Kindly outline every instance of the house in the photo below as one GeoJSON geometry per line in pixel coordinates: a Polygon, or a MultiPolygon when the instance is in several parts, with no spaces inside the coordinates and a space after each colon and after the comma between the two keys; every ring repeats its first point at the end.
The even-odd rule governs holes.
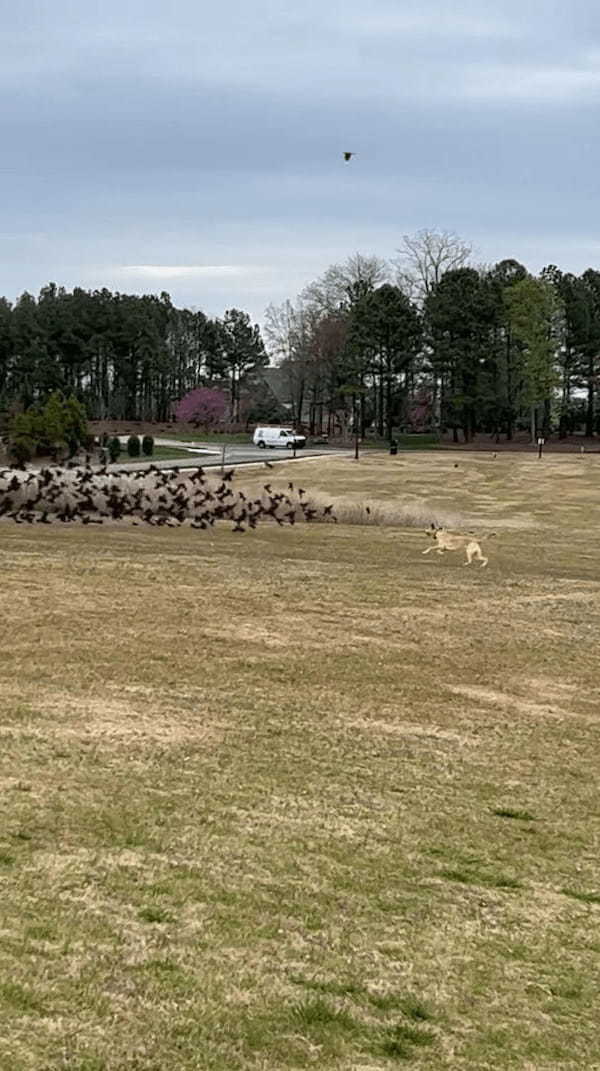
{"type": "Polygon", "coordinates": [[[297,419],[299,423],[306,425],[309,421],[309,408],[308,399],[304,396],[301,414],[295,413],[294,396],[294,385],[291,379],[289,369],[284,366],[268,366],[260,369],[260,374],[264,382],[276,401],[290,416],[290,420],[297,419]]]}

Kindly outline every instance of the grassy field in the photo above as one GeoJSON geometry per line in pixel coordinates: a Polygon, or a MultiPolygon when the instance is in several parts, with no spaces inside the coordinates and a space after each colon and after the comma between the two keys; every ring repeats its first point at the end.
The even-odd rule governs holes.
{"type": "Polygon", "coordinates": [[[137,458],[130,458],[125,450],[122,452],[118,459],[119,463],[138,461],[146,461],[150,464],[156,460],[172,460],[179,459],[183,457],[192,459],[197,458],[199,466],[202,462],[202,456],[186,449],[185,447],[178,448],[174,447],[159,446],[155,446],[153,450],[152,456],[148,457],[142,454],[137,458]]]}
{"type": "Polygon", "coordinates": [[[485,544],[489,568],[463,568],[461,555],[421,556],[429,541],[417,530],[339,525],[263,526],[241,537],[230,531],[0,526],[2,657],[0,661],[1,798],[0,1067],[20,1071],[229,1071],[438,1069],[600,1069],[598,770],[600,759],[600,627],[599,462],[595,458],[456,455],[434,453],[311,461],[239,472],[239,486],[299,482],[308,489],[359,501],[366,497],[451,511],[480,533],[498,533],[485,544]]]}
{"type": "MultiPolygon", "coordinates": [[[[416,450],[438,448],[440,445],[440,439],[439,435],[426,433],[422,434],[398,434],[392,436],[401,450],[411,449],[416,450]]],[[[371,439],[367,438],[362,443],[362,448],[380,449],[389,450],[389,440],[385,439],[371,439]]]]}

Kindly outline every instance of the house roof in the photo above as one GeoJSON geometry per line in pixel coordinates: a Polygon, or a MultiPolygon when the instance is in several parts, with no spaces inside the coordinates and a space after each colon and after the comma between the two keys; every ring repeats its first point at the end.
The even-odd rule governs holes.
{"type": "Polygon", "coordinates": [[[261,371],[262,376],[272,393],[280,404],[288,408],[292,405],[291,388],[288,373],[286,369],[279,367],[263,367],[261,371]]]}

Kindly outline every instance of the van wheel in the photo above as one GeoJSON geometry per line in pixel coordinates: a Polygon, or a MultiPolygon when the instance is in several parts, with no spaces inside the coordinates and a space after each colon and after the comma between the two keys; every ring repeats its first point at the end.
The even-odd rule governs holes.
{"type": "Polygon", "coordinates": [[[257,444],[259,448],[264,449],[266,444],[265,443],[265,442],[261,440],[257,444]]]}

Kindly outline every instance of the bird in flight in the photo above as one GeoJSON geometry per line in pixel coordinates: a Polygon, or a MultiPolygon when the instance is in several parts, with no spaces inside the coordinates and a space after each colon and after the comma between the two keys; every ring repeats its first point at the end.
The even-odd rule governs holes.
{"type": "Polygon", "coordinates": [[[357,153],[345,151],[343,154],[344,159],[347,163],[351,159],[357,153]]]}

